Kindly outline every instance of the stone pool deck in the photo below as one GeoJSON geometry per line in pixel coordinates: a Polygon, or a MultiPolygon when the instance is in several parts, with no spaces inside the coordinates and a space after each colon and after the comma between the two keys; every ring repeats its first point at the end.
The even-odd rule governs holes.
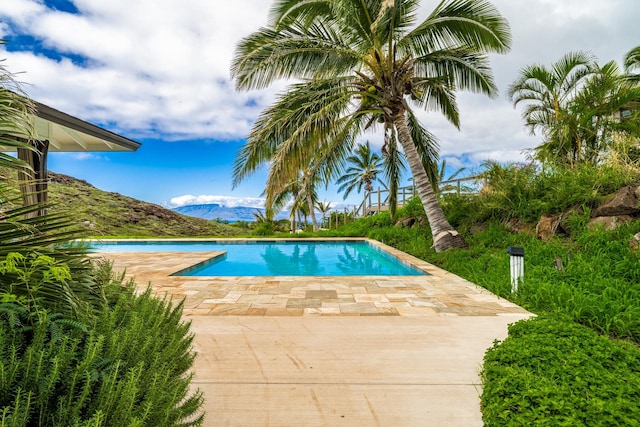
{"type": "Polygon", "coordinates": [[[182,277],[169,275],[215,256],[220,253],[119,253],[97,254],[113,261],[115,270],[124,270],[141,288],[150,282],[154,293],[185,300],[184,317],[192,322],[196,357],[194,385],[205,391],[207,418],[205,425],[264,426],[482,426],[479,399],[482,387],[478,376],[485,350],[497,339],[505,339],[508,324],[532,316],[529,312],[461,278],[415,258],[375,242],[401,259],[431,274],[424,276],[381,277],[182,277]]]}

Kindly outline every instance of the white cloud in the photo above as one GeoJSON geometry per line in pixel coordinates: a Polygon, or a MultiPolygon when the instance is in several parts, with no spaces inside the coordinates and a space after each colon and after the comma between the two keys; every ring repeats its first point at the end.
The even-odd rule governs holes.
{"type": "MultiPolygon", "coordinates": [[[[46,8],[41,0],[1,0],[0,5],[0,35],[11,40],[13,28],[41,39],[45,47],[67,54],[86,58],[80,64],[66,60],[57,61],[29,52],[0,52],[12,72],[26,71],[18,77],[29,84],[26,88],[30,95],[41,102],[135,138],[158,137],[165,139],[237,139],[245,137],[261,110],[271,103],[284,82],[263,91],[237,93],[230,79],[230,65],[237,42],[266,23],[271,0],[237,0],[233,2],[202,0],[108,0],[73,0],[81,14],[73,15],[46,8]]],[[[640,28],[635,21],[640,14],[640,3],[636,0],[532,0],[526,1],[492,0],[509,21],[513,32],[513,49],[508,55],[492,55],[492,65],[501,94],[498,100],[464,93],[459,96],[462,126],[459,132],[438,114],[421,114],[424,124],[439,138],[442,156],[476,153],[476,157],[489,153],[504,158],[536,144],[537,140],[526,134],[519,113],[503,95],[521,67],[533,63],[551,64],[569,51],[580,49],[592,50],[602,62],[617,60],[640,41],[640,28]]],[[[424,0],[418,15],[423,18],[435,7],[435,2],[424,0]]],[[[382,145],[379,135],[368,136],[375,147],[382,145]]]]}
{"type": "Polygon", "coordinates": [[[108,161],[109,159],[108,157],[88,152],[82,152],[78,153],[74,153],[72,157],[76,160],[82,161],[87,160],[103,160],[108,161]]]}
{"type": "Polygon", "coordinates": [[[262,198],[225,196],[215,195],[202,195],[196,196],[187,194],[185,195],[175,197],[170,200],[170,207],[177,207],[189,205],[206,204],[217,204],[229,207],[238,207],[238,206],[254,208],[264,208],[265,204],[265,200],[262,198]]]}

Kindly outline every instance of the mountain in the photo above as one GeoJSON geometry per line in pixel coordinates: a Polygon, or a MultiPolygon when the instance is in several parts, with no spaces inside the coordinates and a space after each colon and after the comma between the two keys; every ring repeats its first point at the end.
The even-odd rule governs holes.
{"type": "Polygon", "coordinates": [[[197,205],[190,205],[182,206],[172,209],[174,211],[184,215],[211,220],[219,220],[231,222],[244,221],[252,222],[256,219],[254,215],[258,210],[264,214],[265,210],[260,208],[246,207],[228,207],[218,204],[199,204],[197,205]]]}
{"type": "MultiPolygon", "coordinates": [[[[241,221],[254,222],[256,219],[254,214],[258,212],[265,214],[265,208],[247,207],[242,206],[232,207],[228,207],[218,204],[200,204],[196,205],[186,205],[172,209],[181,214],[209,220],[219,220],[226,221],[231,223],[241,221]]],[[[276,217],[276,219],[288,219],[290,214],[286,211],[281,211],[276,217]]]]}
{"type": "Polygon", "coordinates": [[[234,236],[246,233],[246,230],[209,220],[183,215],[155,204],[145,202],[113,192],[103,191],[84,181],[66,175],[49,172],[49,198],[53,203],[52,211],[65,211],[78,220],[79,225],[87,229],[94,236],[164,236],[183,237],[206,236],[234,236]]]}

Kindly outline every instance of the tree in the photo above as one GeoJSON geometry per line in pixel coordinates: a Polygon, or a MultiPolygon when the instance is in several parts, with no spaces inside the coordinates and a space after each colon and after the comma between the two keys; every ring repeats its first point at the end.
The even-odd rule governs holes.
{"type": "Polygon", "coordinates": [[[341,177],[336,181],[339,185],[338,192],[344,192],[343,198],[346,199],[354,189],[359,193],[364,189],[367,193],[373,191],[373,183],[378,179],[378,175],[381,171],[382,158],[376,153],[372,151],[368,140],[365,144],[359,144],[356,148],[353,154],[346,158],[348,166],[341,177]]]}
{"type": "Polygon", "coordinates": [[[640,94],[640,89],[637,83],[621,72],[614,60],[600,66],[593,56],[582,51],[565,55],[549,69],[539,65],[529,66],[522,70],[520,77],[509,87],[509,95],[515,106],[521,102],[528,103],[523,111],[523,117],[532,133],[541,129],[544,138],[542,144],[535,148],[535,157],[545,163],[574,166],[580,163],[597,164],[610,147],[613,135],[624,134],[638,136],[637,120],[623,120],[622,114],[635,115],[640,94]]]}
{"type": "Polygon", "coordinates": [[[269,188],[282,188],[300,165],[313,156],[322,164],[322,174],[335,178],[341,161],[351,152],[357,138],[364,131],[383,128],[386,146],[399,143],[406,156],[429,221],[436,251],[442,251],[452,247],[467,247],[466,243],[447,221],[437,200],[424,165],[437,163],[437,141],[418,120],[411,107],[439,111],[456,127],[460,123],[455,94],[457,90],[468,90],[494,96],[496,92],[487,54],[492,52],[503,53],[509,50],[510,34],[508,23],[487,0],[443,0],[424,21],[415,24],[419,0],[320,0],[316,1],[278,0],[272,7],[269,24],[243,39],[237,46],[231,70],[238,90],[262,89],[281,78],[299,79],[259,116],[236,160],[234,178],[236,184],[266,162],[270,161],[269,188]]]}
{"type": "Polygon", "coordinates": [[[273,192],[267,197],[267,205],[269,210],[280,211],[293,197],[293,203],[291,207],[291,217],[292,231],[295,231],[295,214],[304,214],[306,224],[309,214],[311,217],[313,230],[317,232],[318,228],[314,205],[318,202],[318,196],[316,186],[319,183],[320,177],[318,173],[317,165],[312,159],[304,170],[299,170],[293,179],[277,192],[273,192]]]}
{"type": "Polygon", "coordinates": [[[588,53],[579,51],[566,54],[549,68],[542,65],[531,65],[522,69],[519,76],[510,86],[508,90],[508,96],[515,106],[522,103],[526,103],[522,115],[532,135],[538,130],[542,131],[543,137],[543,144],[536,149],[538,158],[542,160],[549,160],[558,159],[562,162],[572,165],[579,161],[581,149],[581,142],[577,133],[577,123],[569,109],[572,102],[580,88],[593,73],[594,57],[588,53]]]}
{"type": "MultiPolygon", "coordinates": [[[[397,209],[398,199],[397,201],[398,190],[403,171],[406,170],[405,157],[398,148],[397,140],[389,140],[387,144],[383,148],[383,169],[384,175],[388,184],[387,188],[389,192],[388,201],[390,217],[392,222],[395,222],[397,218],[397,209]]],[[[425,169],[430,180],[432,178],[429,172],[431,165],[431,158],[426,159],[425,169]]]]}
{"type": "Polygon", "coordinates": [[[465,167],[461,167],[451,174],[445,179],[445,175],[446,171],[447,163],[446,159],[443,159],[440,164],[438,171],[438,177],[436,181],[435,180],[434,190],[439,197],[443,192],[446,193],[458,190],[458,186],[449,183],[443,186],[440,184],[447,181],[452,181],[456,179],[462,173],[467,169],[465,167]]]}
{"type": "Polygon", "coordinates": [[[624,62],[624,66],[625,70],[628,74],[628,77],[632,80],[636,81],[640,81],[640,45],[631,50],[625,55],[624,62]],[[634,75],[633,72],[638,72],[634,75]]]}
{"type": "Polygon", "coordinates": [[[324,202],[317,201],[315,206],[318,211],[322,214],[322,218],[323,226],[326,227],[326,217],[327,213],[329,213],[332,207],[330,202],[322,201],[324,202]]]}

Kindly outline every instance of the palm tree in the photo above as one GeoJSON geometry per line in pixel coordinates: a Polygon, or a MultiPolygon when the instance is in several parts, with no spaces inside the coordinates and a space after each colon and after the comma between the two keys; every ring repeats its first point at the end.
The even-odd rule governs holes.
{"type": "Polygon", "coordinates": [[[624,62],[624,66],[625,70],[628,74],[628,77],[632,80],[636,81],[640,81],[640,45],[631,50],[625,55],[624,62]],[[635,70],[636,74],[632,74],[635,70]]]}
{"type": "Polygon", "coordinates": [[[508,96],[515,106],[521,103],[526,103],[522,115],[532,135],[538,130],[543,132],[544,142],[537,150],[538,158],[552,160],[557,159],[568,164],[573,165],[580,160],[581,142],[577,133],[577,123],[574,116],[569,110],[571,103],[581,87],[594,72],[594,57],[586,52],[579,51],[566,54],[550,68],[540,65],[531,65],[522,69],[519,76],[510,86],[508,90],[508,96]]]}
{"type": "Polygon", "coordinates": [[[593,74],[573,101],[571,110],[577,119],[579,137],[582,142],[583,151],[582,155],[585,162],[596,164],[601,160],[602,155],[607,153],[615,137],[623,136],[640,137],[640,125],[638,121],[638,106],[640,98],[640,81],[635,81],[622,72],[614,60],[601,66],[595,63],[593,74]]]}
{"type": "Polygon", "coordinates": [[[542,66],[531,66],[524,69],[519,78],[509,87],[509,94],[516,105],[520,102],[528,102],[523,115],[533,134],[536,129],[541,129],[545,138],[542,144],[535,149],[537,158],[546,163],[575,166],[579,163],[597,164],[610,147],[613,136],[622,134],[638,136],[640,130],[636,120],[620,120],[622,112],[628,113],[630,117],[636,115],[638,100],[640,96],[640,85],[621,72],[614,60],[600,66],[591,55],[581,52],[567,54],[549,69],[542,66]]]}
{"type": "MultiPolygon", "coordinates": [[[[0,221],[0,298],[9,301],[13,298],[30,307],[37,306],[59,311],[67,314],[90,310],[90,305],[98,306],[106,301],[100,285],[92,275],[90,260],[86,257],[87,247],[69,242],[83,236],[76,226],[75,221],[64,213],[46,212],[47,202],[26,203],[20,206],[26,199],[35,200],[32,193],[24,192],[20,197],[14,196],[17,185],[8,177],[1,177],[0,182],[0,210],[2,214],[0,221]]],[[[25,150],[36,151],[28,142],[35,133],[32,120],[33,104],[23,92],[11,73],[0,62],[0,145],[25,150]]],[[[33,170],[23,161],[4,153],[0,153],[0,166],[10,172],[33,176],[33,170]]],[[[23,191],[28,188],[23,180],[17,180],[23,191]]]]}
{"type": "Polygon", "coordinates": [[[383,128],[386,146],[396,143],[401,146],[406,156],[429,221],[436,251],[468,245],[447,221],[435,195],[424,165],[437,163],[437,144],[434,137],[419,122],[411,106],[439,111],[457,127],[460,123],[455,94],[456,90],[469,90],[493,96],[497,91],[491,73],[487,54],[493,52],[504,53],[509,50],[510,34],[508,23],[487,0],[443,0],[425,20],[415,25],[419,0],[319,0],[315,1],[279,0],[272,7],[269,24],[243,39],[237,47],[231,70],[238,90],[262,89],[281,78],[296,78],[300,82],[294,84],[260,115],[236,160],[234,178],[235,185],[266,162],[270,161],[270,180],[267,187],[282,188],[304,160],[316,156],[325,176],[336,177],[340,162],[351,152],[357,138],[363,131],[383,128]]]}
{"type": "Polygon", "coordinates": [[[324,225],[322,226],[326,226],[326,214],[332,209],[331,202],[322,201],[324,202],[317,201],[319,202],[316,202],[316,208],[322,215],[322,221],[324,225]]]}
{"type": "Polygon", "coordinates": [[[453,181],[462,173],[467,169],[464,167],[460,168],[451,174],[445,179],[445,176],[447,163],[446,159],[443,159],[440,164],[438,168],[438,177],[436,182],[435,180],[434,190],[439,197],[441,193],[445,193],[458,190],[457,186],[449,184],[442,186],[441,183],[448,181],[453,181]]]}
{"type": "Polygon", "coordinates": [[[337,181],[339,185],[338,192],[344,192],[343,199],[346,199],[355,188],[359,194],[363,188],[367,192],[373,191],[373,182],[376,181],[378,175],[381,171],[382,158],[376,153],[372,151],[368,141],[364,144],[359,144],[356,148],[353,154],[346,158],[346,162],[349,164],[344,173],[337,181]]]}
{"type": "Polygon", "coordinates": [[[318,230],[318,226],[314,207],[318,201],[318,195],[316,187],[321,178],[318,172],[317,164],[312,160],[304,170],[300,170],[293,179],[277,192],[272,191],[268,196],[266,203],[270,210],[279,211],[293,198],[293,203],[291,207],[291,215],[292,231],[295,231],[295,215],[300,213],[304,214],[306,223],[308,216],[311,215],[312,224],[314,232],[318,230]]]}
{"type": "MultiPolygon", "coordinates": [[[[387,188],[389,192],[388,201],[390,217],[392,222],[395,222],[397,218],[397,206],[398,202],[397,198],[399,185],[402,176],[402,172],[406,169],[405,157],[398,147],[397,141],[393,140],[389,140],[387,144],[383,148],[383,169],[384,175],[388,184],[387,188]]],[[[427,172],[427,176],[431,179],[431,175],[429,171],[431,167],[431,158],[423,158],[423,164],[427,172]]]]}

